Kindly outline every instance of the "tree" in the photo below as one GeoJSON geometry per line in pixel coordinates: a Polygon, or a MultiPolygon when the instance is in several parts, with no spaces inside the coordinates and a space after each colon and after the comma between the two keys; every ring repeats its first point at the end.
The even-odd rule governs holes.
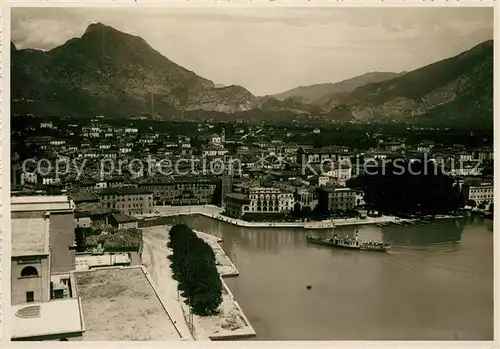
{"type": "Polygon", "coordinates": [[[296,202],[293,207],[292,212],[291,212],[294,217],[300,217],[302,212],[301,211],[301,204],[298,202],[296,202]]]}
{"type": "Polygon", "coordinates": [[[366,174],[350,179],[347,184],[349,187],[362,190],[365,194],[364,199],[369,209],[388,214],[398,215],[421,214],[430,215],[447,213],[456,209],[459,205],[460,198],[458,189],[454,185],[453,179],[441,173],[433,163],[413,162],[391,164],[372,172],[374,174],[366,174]]]}
{"type": "Polygon", "coordinates": [[[473,208],[474,208],[478,205],[477,204],[475,200],[468,200],[468,204],[467,202],[468,206],[469,206],[473,208]]]}
{"type": "Polygon", "coordinates": [[[310,217],[312,213],[312,210],[310,206],[304,206],[302,209],[302,215],[305,217],[310,217]]]}

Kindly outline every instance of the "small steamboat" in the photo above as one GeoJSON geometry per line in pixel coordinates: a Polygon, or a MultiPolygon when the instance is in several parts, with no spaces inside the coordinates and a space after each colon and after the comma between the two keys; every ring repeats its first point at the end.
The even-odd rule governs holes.
{"type": "Polygon", "coordinates": [[[309,243],[322,245],[334,247],[339,248],[360,250],[381,252],[385,252],[390,249],[390,245],[379,242],[364,242],[358,240],[358,231],[353,239],[348,237],[338,237],[335,235],[329,239],[325,238],[311,237],[306,237],[306,242],[309,243]]]}
{"type": "Polygon", "coordinates": [[[360,250],[373,251],[384,252],[390,249],[390,245],[377,242],[370,242],[348,241],[343,241],[340,239],[326,239],[311,237],[307,237],[306,240],[309,243],[317,244],[339,248],[352,249],[360,250]]]}

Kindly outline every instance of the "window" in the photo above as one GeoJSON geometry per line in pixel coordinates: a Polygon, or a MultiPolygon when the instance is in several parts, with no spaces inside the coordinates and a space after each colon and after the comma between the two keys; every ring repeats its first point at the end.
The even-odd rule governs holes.
{"type": "Polygon", "coordinates": [[[64,297],[64,290],[60,289],[54,291],[54,298],[57,299],[63,299],[64,297]]]}
{"type": "Polygon", "coordinates": [[[34,291],[29,291],[27,292],[26,293],[26,302],[34,302],[34,291]]]}
{"type": "Polygon", "coordinates": [[[38,276],[38,272],[36,268],[32,266],[28,266],[24,268],[23,268],[21,272],[21,277],[38,276]]]}

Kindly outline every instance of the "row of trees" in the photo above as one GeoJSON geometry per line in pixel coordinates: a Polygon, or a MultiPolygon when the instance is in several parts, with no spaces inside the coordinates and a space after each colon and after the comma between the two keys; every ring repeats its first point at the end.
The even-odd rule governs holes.
{"type": "Polygon", "coordinates": [[[476,207],[481,210],[485,210],[488,206],[488,210],[491,214],[493,211],[493,205],[492,203],[488,205],[485,201],[477,203],[475,200],[468,200],[467,205],[473,208],[477,208],[476,207]]]}
{"type": "Polygon", "coordinates": [[[177,224],[170,229],[168,247],[172,249],[173,253],[169,258],[171,261],[171,267],[174,279],[179,282],[179,289],[194,314],[205,316],[215,314],[222,301],[222,283],[216,267],[215,256],[211,247],[201,239],[187,226],[183,224],[177,224]]]}

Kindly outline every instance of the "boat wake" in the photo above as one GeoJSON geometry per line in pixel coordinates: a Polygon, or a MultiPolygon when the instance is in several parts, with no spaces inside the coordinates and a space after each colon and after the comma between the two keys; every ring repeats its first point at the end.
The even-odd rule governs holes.
{"type": "Polygon", "coordinates": [[[441,260],[440,253],[447,253],[447,250],[439,250],[437,254],[433,253],[412,253],[418,251],[409,251],[407,250],[397,251],[392,250],[382,255],[370,255],[371,258],[376,258],[381,262],[386,263],[420,272],[446,273],[453,274],[453,277],[457,280],[465,282],[475,282],[488,281],[490,274],[487,270],[479,271],[469,266],[456,265],[449,261],[447,256],[445,261],[441,260]]]}

